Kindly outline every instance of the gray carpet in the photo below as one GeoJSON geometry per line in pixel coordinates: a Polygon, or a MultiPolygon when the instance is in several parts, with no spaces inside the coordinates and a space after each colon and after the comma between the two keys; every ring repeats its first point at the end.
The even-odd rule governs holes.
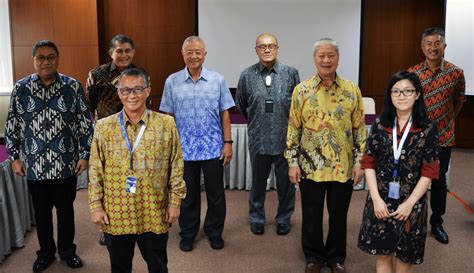
{"type": "MultiPolygon", "coordinates": [[[[297,192],[297,207],[292,221],[293,229],[287,236],[277,236],[275,230],[276,191],[271,191],[267,193],[266,210],[267,218],[266,231],[263,236],[255,236],[249,231],[247,191],[231,190],[226,192],[227,204],[227,216],[224,234],[225,249],[217,251],[210,248],[208,240],[201,231],[198,236],[195,249],[188,253],[181,252],[178,247],[179,238],[177,224],[172,227],[168,246],[169,272],[189,272],[206,273],[210,272],[269,273],[279,273],[304,272],[305,261],[301,248],[301,210],[299,194],[297,192]]],[[[448,206],[445,218],[445,228],[451,237],[449,245],[441,245],[430,236],[427,240],[424,264],[414,267],[414,272],[427,273],[455,273],[474,273],[474,241],[473,237],[474,225],[474,215],[469,213],[457,200],[448,195],[448,206]]],[[[89,213],[87,205],[87,190],[80,190],[75,204],[76,212],[76,243],[78,247],[77,254],[83,258],[85,265],[82,269],[70,270],[63,261],[58,261],[45,271],[49,273],[70,272],[82,272],[101,273],[110,272],[108,254],[105,247],[98,245],[99,231],[89,220],[89,213]]],[[[375,272],[375,258],[358,250],[356,246],[362,211],[367,191],[354,192],[349,214],[348,255],[346,264],[351,273],[368,272],[375,272]]],[[[453,152],[452,158],[451,179],[452,183],[451,190],[473,208],[474,204],[474,150],[462,150],[458,149],[453,152]]],[[[25,248],[15,250],[0,266],[0,273],[16,273],[31,272],[32,263],[35,259],[35,251],[38,247],[35,230],[27,234],[25,248]]],[[[133,272],[147,272],[146,267],[137,248],[133,272]]],[[[331,272],[326,267],[323,272],[331,272]]],[[[205,200],[202,207],[205,209],[205,200]]]]}

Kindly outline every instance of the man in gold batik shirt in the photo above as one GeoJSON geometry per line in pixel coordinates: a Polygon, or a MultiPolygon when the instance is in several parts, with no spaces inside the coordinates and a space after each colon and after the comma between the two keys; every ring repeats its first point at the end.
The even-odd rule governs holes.
{"type": "Polygon", "coordinates": [[[110,257],[112,272],[132,272],[132,260],[136,242],[151,272],[167,272],[167,256],[166,249],[169,225],[178,219],[181,201],[185,197],[186,189],[183,177],[183,160],[178,133],[173,117],[146,109],[146,101],[150,93],[149,76],[143,70],[132,68],[122,72],[118,84],[117,92],[124,106],[123,111],[97,121],[92,147],[90,163],[89,202],[92,222],[100,226],[106,237],[106,242],[110,257]]]}
{"type": "Polygon", "coordinates": [[[303,224],[302,225],[302,245],[306,260],[306,273],[320,273],[322,267],[328,265],[333,273],[342,273],[347,272],[344,266],[346,256],[347,214],[352,193],[354,183],[358,183],[362,177],[363,171],[360,167],[360,160],[364,151],[366,135],[365,128],[365,119],[361,92],[356,84],[337,75],[336,71],[339,59],[339,47],[335,41],[325,37],[314,44],[313,57],[317,70],[317,74],[296,86],[292,96],[287,137],[287,149],[285,153],[289,167],[289,178],[292,183],[299,184],[301,195],[303,224]],[[329,216],[329,229],[327,238],[325,243],[323,237],[323,214],[325,197],[327,200],[327,205],[329,216]]]}

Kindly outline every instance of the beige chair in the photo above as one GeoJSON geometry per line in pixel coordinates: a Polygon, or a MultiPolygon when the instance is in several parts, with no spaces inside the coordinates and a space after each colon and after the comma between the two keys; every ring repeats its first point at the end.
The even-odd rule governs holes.
{"type": "Polygon", "coordinates": [[[375,106],[375,102],[373,98],[369,97],[363,97],[364,111],[365,114],[376,114],[375,106]]]}

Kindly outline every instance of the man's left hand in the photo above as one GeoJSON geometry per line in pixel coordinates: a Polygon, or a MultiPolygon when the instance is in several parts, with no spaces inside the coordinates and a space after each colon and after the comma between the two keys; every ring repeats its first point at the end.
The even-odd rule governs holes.
{"type": "Polygon", "coordinates": [[[362,178],[364,174],[364,170],[359,167],[353,167],[352,172],[352,176],[354,180],[355,185],[356,185],[361,182],[362,178]]]}
{"type": "Polygon", "coordinates": [[[232,148],[232,144],[228,143],[224,143],[224,146],[222,150],[221,157],[218,159],[223,160],[223,164],[224,166],[230,163],[230,162],[232,158],[233,153],[232,148]]]}
{"type": "Polygon", "coordinates": [[[170,224],[175,223],[178,218],[180,214],[180,210],[181,209],[170,206],[169,206],[167,210],[166,217],[166,222],[168,222],[170,224]]]}
{"type": "Polygon", "coordinates": [[[75,174],[78,178],[83,171],[87,170],[88,166],[88,160],[80,159],[77,163],[75,169],[75,174]]]}

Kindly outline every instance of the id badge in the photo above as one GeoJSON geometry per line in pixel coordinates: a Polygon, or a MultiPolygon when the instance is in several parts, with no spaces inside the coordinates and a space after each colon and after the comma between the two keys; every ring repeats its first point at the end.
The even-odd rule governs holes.
{"type": "Polygon", "coordinates": [[[389,183],[389,192],[388,196],[389,198],[398,200],[400,197],[400,184],[394,181],[389,183]]]}
{"type": "Polygon", "coordinates": [[[273,100],[265,100],[265,112],[268,113],[273,113],[273,100]]]}
{"type": "Polygon", "coordinates": [[[126,192],[129,193],[135,194],[136,192],[137,178],[129,176],[126,180],[126,192]]]}

